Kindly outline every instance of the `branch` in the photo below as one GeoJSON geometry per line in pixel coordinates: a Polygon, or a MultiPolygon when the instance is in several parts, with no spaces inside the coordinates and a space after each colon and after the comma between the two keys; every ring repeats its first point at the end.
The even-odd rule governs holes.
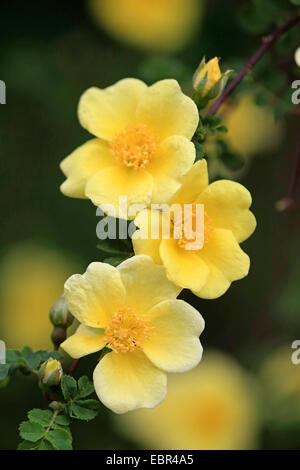
{"type": "Polygon", "coordinates": [[[247,74],[251,71],[253,67],[261,58],[268,50],[279,37],[295,25],[300,21],[300,17],[297,13],[297,15],[289,20],[283,25],[272,33],[262,39],[262,43],[260,47],[253,55],[245,66],[236,76],[229,85],[211,107],[208,114],[213,115],[217,112],[219,108],[225,100],[233,91],[247,74]]]}
{"type": "Polygon", "coordinates": [[[288,195],[284,198],[277,202],[275,206],[277,211],[283,211],[287,209],[296,209],[296,197],[300,179],[300,141],[297,148],[295,162],[292,176],[291,180],[290,189],[288,195]]]}
{"type": "Polygon", "coordinates": [[[79,364],[80,360],[81,359],[77,359],[73,361],[67,373],[67,375],[72,376],[76,370],[79,364]]]}

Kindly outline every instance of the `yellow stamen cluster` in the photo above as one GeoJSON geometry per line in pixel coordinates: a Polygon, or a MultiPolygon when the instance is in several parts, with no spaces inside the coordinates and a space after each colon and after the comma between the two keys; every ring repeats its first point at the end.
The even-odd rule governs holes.
{"type": "Polygon", "coordinates": [[[142,349],[142,346],[145,340],[148,340],[154,328],[151,326],[149,321],[136,315],[133,309],[124,307],[113,314],[111,321],[105,331],[105,338],[108,347],[117,352],[125,353],[126,352],[132,352],[136,349],[142,349]]]}
{"type": "MultiPolygon", "coordinates": [[[[202,239],[198,233],[198,247],[197,244],[197,237],[195,234],[197,226],[196,223],[196,204],[193,204],[191,213],[189,217],[186,216],[186,214],[182,214],[182,216],[177,218],[174,222],[173,229],[173,235],[176,240],[179,247],[192,253],[195,253],[203,248],[202,239]],[[189,249],[188,245],[192,243],[194,244],[194,249],[189,249]],[[187,227],[191,230],[191,234],[187,233],[187,227]]],[[[210,219],[204,210],[204,225],[203,230],[204,238],[203,243],[207,242],[213,229],[210,219]]]]}
{"type": "Polygon", "coordinates": [[[128,126],[121,132],[117,133],[115,139],[110,145],[110,149],[117,160],[127,166],[135,169],[144,168],[148,165],[151,159],[157,150],[158,146],[158,141],[154,133],[144,124],[140,124],[135,126],[128,126]]]}

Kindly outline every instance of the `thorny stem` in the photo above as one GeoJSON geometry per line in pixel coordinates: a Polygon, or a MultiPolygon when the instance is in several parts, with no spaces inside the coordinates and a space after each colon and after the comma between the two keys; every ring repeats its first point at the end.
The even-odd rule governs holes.
{"type": "Polygon", "coordinates": [[[296,205],[296,197],[300,179],[300,141],[297,148],[295,162],[291,180],[290,189],[288,195],[284,198],[277,202],[275,207],[278,211],[282,211],[288,209],[295,209],[296,205]]]}
{"type": "Polygon", "coordinates": [[[300,16],[297,14],[283,25],[277,29],[267,36],[262,38],[262,43],[260,47],[252,56],[244,67],[236,76],[229,85],[220,96],[213,104],[210,109],[208,113],[210,115],[214,115],[218,110],[222,104],[238,85],[246,75],[250,72],[253,67],[261,58],[268,50],[279,37],[295,25],[300,21],[300,16]]]}

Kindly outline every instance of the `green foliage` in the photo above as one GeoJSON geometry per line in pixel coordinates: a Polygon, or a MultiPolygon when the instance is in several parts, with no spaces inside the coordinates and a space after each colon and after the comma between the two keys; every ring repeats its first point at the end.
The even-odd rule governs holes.
{"type": "Polygon", "coordinates": [[[92,382],[85,376],[81,377],[78,382],[72,377],[66,375],[62,377],[61,388],[66,404],[66,412],[71,418],[83,420],[91,420],[97,416],[100,405],[98,400],[85,398],[94,393],[94,387],[92,382]]]}
{"type": "Polygon", "coordinates": [[[198,142],[204,142],[207,136],[207,134],[212,135],[214,135],[219,132],[224,133],[228,132],[226,126],[222,125],[222,120],[221,116],[217,115],[206,115],[199,120],[199,124],[195,134],[195,136],[198,142]]]}
{"type": "Polygon", "coordinates": [[[205,156],[204,151],[203,145],[201,144],[197,141],[194,142],[196,153],[196,157],[195,162],[202,159],[205,156]]]}
{"type": "Polygon", "coordinates": [[[60,359],[60,354],[56,351],[49,352],[47,351],[41,351],[33,352],[27,345],[22,351],[12,350],[7,350],[6,355],[6,364],[0,364],[0,381],[2,381],[8,377],[14,375],[18,370],[26,375],[32,372],[37,370],[43,362],[47,360],[51,357],[54,359],[60,359]]]}
{"type": "MultiPolygon", "coordinates": [[[[290,88],[290,74],[292,73],[293,61],[290,64],[289,71],[286,65],[284,70],[277,65],[280,63],[286,63],[286,57],[294,54],[294,51],[299,44],[299,32],[296,27],[291,29],[279,37],[272,48],[272,51],[263,56],[250,73],[239,86],[238,91],[243,91],[253,94],[258,105],[272,105],[275,117],[280,118],[286,113],[290,111],[294,105],[286,95],[290,88]]],[[[281,26],[296,13],[291,4],[300,5],[300,0],[291,0],[291,3],[284,0],[254,0],[243,3],[237,15],[237,20],[241,28],[248,34],[256,34],[262,37],[277,27],[281,26]]],[[[239,70],[245,64],[245,60],[241,60],[238,66],[234,61],[230,64],[239,70]]]]}
{"type": "Polygon", "coordinates": [[[265,32],[271,25],[280,13],[284,7],[284,3],[280,0],[254,0],[250,2],[244,2],[237,16],[238,21],[240,26],[248,33],[255,34],[261,34],[265,32]]]}
{"type": "Polygon", "coordinates": [[[69,428],[70,420],[65,416],[59,415],[57,411],[52,412],[49,410],[33,409],[28,414],[28,421],[22,422],[19,428],[20,436],[23,440],[18,447],[19,450],[72,450],[72,436],[69,428]]]}
{"type": "Polygon", "coordinates": [[[99,240],[97,246],[97,247],[102,253],[103,262],[116,266],[125,260],[134,255],[131,240],[125,239],[117,239],[115,240],[107,239],[104,240],[99,240]]]}
{"type": "Polygon", "coordinates": [[[77,381],[72,377],[68,375],[64,375],[61,382],[61,392],[64,403],[58,402],[53,402],[49,405],[53,410],[32,409],[28,414],[28,421],[22,422],[19,428],[20,436],[23,440],[18,447],[19,450],[72,450],[72,437],[69,426],[71,422],[70,418],[87,421],[92,419],[97,416],[100,405],[98,400],[91,398],[86,398],[94,393],[94,387],[92,382],[85,375],[77,381]]]}
{"type": "Polygon", "coordinates": [[[193,73],[191,69],[178,59],[170,57],[165,57],[158,56],[154,57],[150,57],[144,60],[139,67],[139,73],[140,77],[148,83],[152,84],[159,80],[172,78],[177,80],[180,85],[184,88],[191,87],[191,78],[193,73]]]}

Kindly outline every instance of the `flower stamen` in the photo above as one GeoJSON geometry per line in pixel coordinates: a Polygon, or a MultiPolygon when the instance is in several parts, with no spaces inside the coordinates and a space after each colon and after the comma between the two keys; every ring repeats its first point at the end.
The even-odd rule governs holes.
{"type": "Polygon", "coordinates": [[[126,166],[134,169],[145,168],[150,162],[158,147],[158,140],[154,133],[144,124],[140,124],[135,126],[126,126],[124,130],[116,134],[114,141],[110,145],[110,149],[117,161],[121,162],[126,166]]]}
{"type": "Polygon", "coordinates": [[[149,321],[144,318],[137,316],[133,309],[124,307],[114,313],[110,322],[105,331],[105,339],[107,343],[107,346],[116,352],[132,352],[136,349],[141,349],[144,342],[148,340],[154,328],[151,326],[149,321]]]}
{"type": "Polygon", "coordinates": [[[203,248],[203,243],[207,243],[213,230],[212,224],[210,219],[204,210],[204,225],[203,230],[204,240],[196,231],[197,228],[196,219],[197,214],[196,209],[196,204],[193,204],[191,213],[189,218],[187,219],[184,214],[179,217],[173,221],[173,236],[177,241],[179,247],[192,253],[195,253],[203,248]],[[194,245],[194,249],[189,248],[192,243],[194,245]]]}

